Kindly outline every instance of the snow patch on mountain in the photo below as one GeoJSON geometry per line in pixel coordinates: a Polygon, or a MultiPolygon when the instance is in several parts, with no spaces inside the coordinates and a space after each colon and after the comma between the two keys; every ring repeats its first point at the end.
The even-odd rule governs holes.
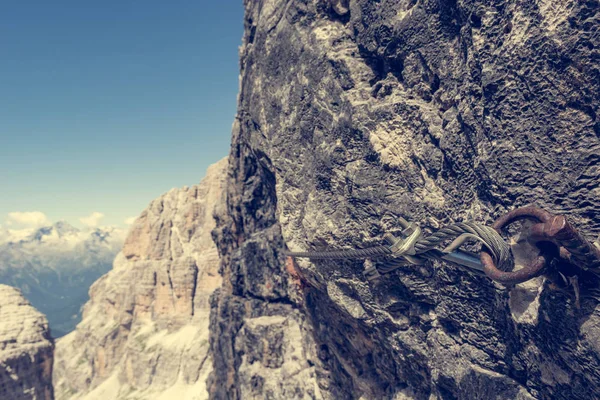
{"type": "Polygon", "coordinates": [[[88,292],[90,285],[111,269],[114,258],[121,249],[127,232],[122,229],[114,227],[102,227],[80,230],[61,220],[53,225],[35,229],[23,229],[17,230],[0,228],[0,283],[19,288],[33,305],[47,315],[53,336],[58,337],[72,330],[81,319],[81,307],[88,298],[88,292]]]}
{"type": "Polygon", "coordinates": [[[61,220],[53,225],[44,227],[37,229],[21,229],[17,230],[5,229],[0,229],[0,253],[8,251],[25,250],[33,251],[38,254],[42,255],[46,252],[69,253],[76,249],[84,249],[93,246],[113,251],[121,248],[127,231],[114,227],[101,227],[92,229],[80,230],[61,220]]]}

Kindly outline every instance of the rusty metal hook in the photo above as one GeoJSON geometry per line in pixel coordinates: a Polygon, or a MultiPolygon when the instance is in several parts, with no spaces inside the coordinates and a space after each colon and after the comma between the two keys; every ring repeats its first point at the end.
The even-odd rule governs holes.
{"type": "MultiPolygon", "coordinates": [[[[549,242],[554,244],[557,248],[561,257],[570,260],[583,270],[592,269],[600,267],[600,250],[588,241],[568,223],[565,217],[561,215],[554,215],[544,210],[532,206],[515,209],[509,212],[495,221],[492,227],[499,232],[504,228],[516,221],[526,219],[536,221],[530,230],[529,243],[539,246],[539,242],[549,242]]],[[[531,264],[517,271],[502,271],[497,268],[487,249],[483,248],[479,257],[484,267],[484,273],[491,279],[507,285],[520,283],[531,279],[543,273],[553,255],[544,252],[531,264]]]]}
{"type": "Polygon", "coordinates": [[[561,257],[567,259],[572,263],[584,270],[594,270],[600,268],[600,250],[579,233],[567,220],[565,216],[561,215],[556,215],[546,222],[542,224],[536,224],[531,228],[529,239],[531,243],[535,243],[545,241],[553,243],[561,249],[561,257]]]}

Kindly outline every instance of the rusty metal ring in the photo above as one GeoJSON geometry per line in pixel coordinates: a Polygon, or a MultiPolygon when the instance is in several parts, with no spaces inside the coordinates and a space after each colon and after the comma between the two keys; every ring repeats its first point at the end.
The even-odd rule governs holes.
{"type": "MultiPolygon", "coordinates": [[[[484,267],[484,272],[486,276],[493,280],[506,285],[521,283],[540,275],[546,265],[546,257],[543,255],[538,256],[533,264],[525,266],[525,267],[516,271],[502,271],[497,268],[488,250],[484,247],[481,251],[480,255],[480,259],[484,267]]],[[[496,220],[492,226],[499,234],[503,228],[516,221],[526,219],[533,220],[543,224],[550,222],[554,216],[551,213],[535,207],[523,207],[511,211],[496,220]]]]}

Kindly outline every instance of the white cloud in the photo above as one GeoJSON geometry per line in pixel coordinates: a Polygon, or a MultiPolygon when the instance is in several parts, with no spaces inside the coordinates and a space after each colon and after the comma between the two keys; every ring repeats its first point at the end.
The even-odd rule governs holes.
{"type": "Polygon", "coordinates": [[[97,227],[98,226],[100,221],[104,218],[104,214],[99,212],[93,212],[88,216],[79,218],[79,221],[83,224],[91,228],[97,227]]]}
{"type": "Polygon", "coordinates": [[[9,226],[15,225],[14,224],[37,228],[46,225],[50,225],[51,222],[44,213],[37,211],[33,211],[29,212],[14,212],[8,213],[8,219],[5,223],[9,226]]]}
{"type": "Polygon", "coordinates": [[[124,220],[124,223],[127,225],[132,225],[135,221],[138,218],[136,217],[129,217],[124,220]]]}

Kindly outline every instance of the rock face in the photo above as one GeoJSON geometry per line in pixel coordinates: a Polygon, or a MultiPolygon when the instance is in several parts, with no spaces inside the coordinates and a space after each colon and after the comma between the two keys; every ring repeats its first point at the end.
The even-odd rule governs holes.
{"type": "Polygon", "coordinates": [[[427,229],[455,221],[468,220],[489,223],[509,209],[533,203],[555,213],[564,213],[592,239],[600,233],[600,10],[599,1],[552,1],[406,0],[259,0],[246,2],[245,33],[241,50],[241,89],[229,165],[226,212],[219,216],[214,236],[222,258],[223,287],[212,297],[211,339],[214,367],[208,386],[213,399],[282,398],[508,399],[551,399],[594,398],[600,397],[600,320],[595,301],[588,299],[577,309],[572,298],[554,289],[541,279],[508,289],[444,264],[402,269],[372,283],[362,277],[363,263],[356,261],[285,262],[282,249],[348,248],[381,243],[384,232],[399,232],[398,215],[419,222],[427,229]]]}
{"type": "Polygon", "coordinates": [[[0,399],[21,400],[50,400],[54,399],[52,384],[52,373],[54,344],[51,337],[46,317],[34,308],[23,296],[20,291],[12,287],[0,284],[0,399]]]}
{"type": "Polygon", "coordinates": [[[205,385],[206,378],[212,367],[208,350],[209,296],[222,283],[218,271],[218,254],[211,237],[211,231],[215,225],[213,213],[222,201],[221,196],[224,188],[226,159],[209,168],[206,176],[200,184],[190,188],[174,189],[152,202],[132,226],[122,251],[115,260],[113,270],[97,281],[90,289],[90,300],[85,306],[82,321],[74,331],[57,342],[54,384],[57,398],[114,399],[138,398],[159,399],[202,399],[208,397],[205,385]]]}

